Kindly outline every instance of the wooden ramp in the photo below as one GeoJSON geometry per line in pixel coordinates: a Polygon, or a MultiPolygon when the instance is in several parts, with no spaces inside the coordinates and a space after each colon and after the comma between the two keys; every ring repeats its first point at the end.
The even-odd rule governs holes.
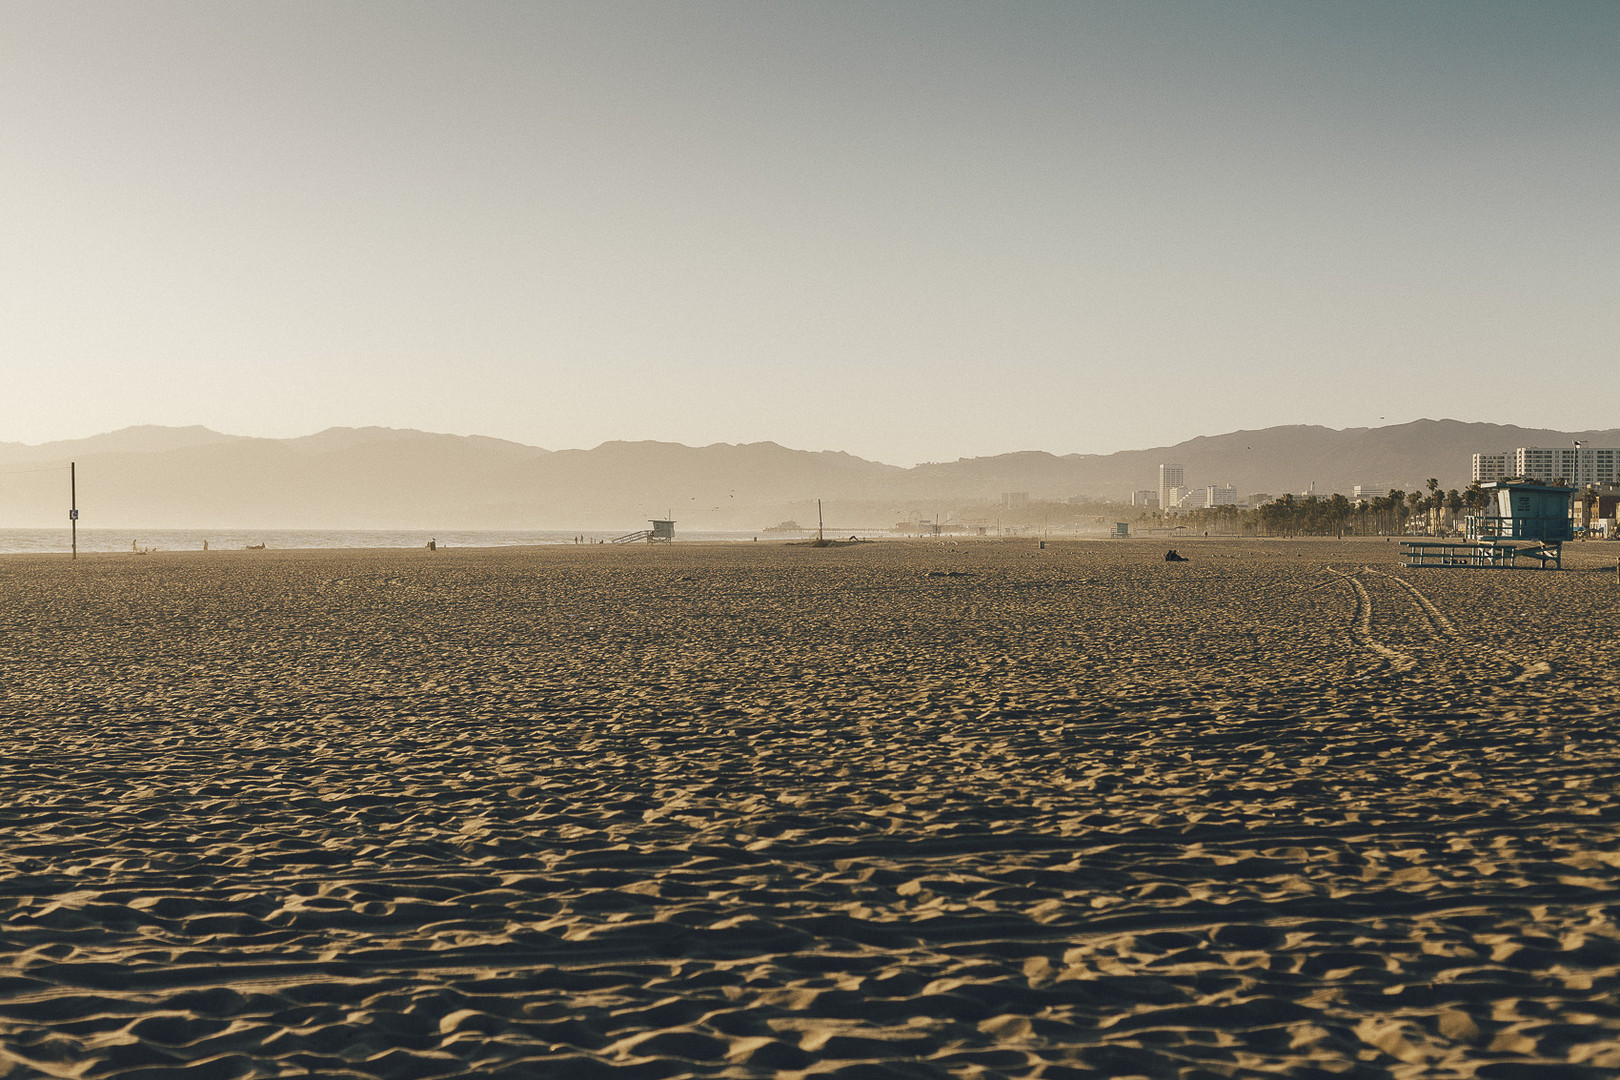
{"type": "Polygon", "coordinates": [[[1402,565],[1409,568],[1429,567],[1506,569],[1518,566],[1517,559],[1524,558],[1532,560],[1531,565],[1561,569],[1561,542],[1495,539],[1462,541],[1418,540],[1401,542],[1402,565]]]}

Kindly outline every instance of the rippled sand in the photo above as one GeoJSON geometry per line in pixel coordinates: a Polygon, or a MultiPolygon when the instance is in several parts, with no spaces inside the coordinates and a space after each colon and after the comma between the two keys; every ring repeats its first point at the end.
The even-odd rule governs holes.
{"type": "Polygon", "coordinates": [[[1563,573],[1401,569],[1386,542],[1192,541],[1187,565],[1164,565],[1162,543],[882,543],[827,549],[763,545],[320,553],[243,552],[0,559],[0,1075],[83,1077],[1072,1077],[1608,1077],[1620,1072],[1620,836],[1615,546],[1581,545],[1563,573]]]}

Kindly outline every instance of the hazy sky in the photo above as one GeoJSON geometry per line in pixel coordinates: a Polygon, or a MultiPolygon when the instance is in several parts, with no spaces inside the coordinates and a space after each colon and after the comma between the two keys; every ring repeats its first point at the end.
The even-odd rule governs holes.
{"type": "Polygon", "coordinates": [[[612,439],[782,443],[905,464],[1022,449],[1104,452],[1271,424],[1381,425],[1428,415],[1570,429],[1615,426],[1620,352],[1620,2],[1034,2],[130,3],[0,2],[0,441],[42,442],[142,423],[205,425],[235,434],[282,436],[367,424],[500,436],[555,449],[612,439]]]}

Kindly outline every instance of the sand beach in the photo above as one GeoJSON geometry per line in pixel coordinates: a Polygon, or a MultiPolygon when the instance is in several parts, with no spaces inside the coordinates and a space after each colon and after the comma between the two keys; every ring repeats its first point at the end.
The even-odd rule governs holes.
{"type": "Polygon", "coordinates": [[[1403,570],[1389,541],[1178,540],[1187,564],[1163,563],[1164,542],[883,542],[819,549],[789,543],[361,551],[236,551],[0,557],[0,1076],[89,1078],[776,1077],[1363,1077],[1594,1078],[1620,1075],[1620,674],[1616,670],[1616,545],[1570,545],[1563,571],[1403,570]]]}

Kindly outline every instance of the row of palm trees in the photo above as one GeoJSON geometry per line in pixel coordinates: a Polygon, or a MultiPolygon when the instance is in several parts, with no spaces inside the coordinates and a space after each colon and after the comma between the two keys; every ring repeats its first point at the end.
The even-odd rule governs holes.
{"type": "Polygon", "coordinates": [[[1415,520],[1423,532],[1433,534],[1465,512],[1478,513],[1489,505],[1490,497],[1476,482],[1463,489],[1442,490],[1436,477],[1426,481],[1427,492],[1394,490],[1369,500],[1354,502],[1339,493],[1327,497],[1286,495],[1255,508],[1223,506],[1193,512],[1187,521],[1188,527],[1271,536],[1369,534],[1407,534],[1415,520]]]}

